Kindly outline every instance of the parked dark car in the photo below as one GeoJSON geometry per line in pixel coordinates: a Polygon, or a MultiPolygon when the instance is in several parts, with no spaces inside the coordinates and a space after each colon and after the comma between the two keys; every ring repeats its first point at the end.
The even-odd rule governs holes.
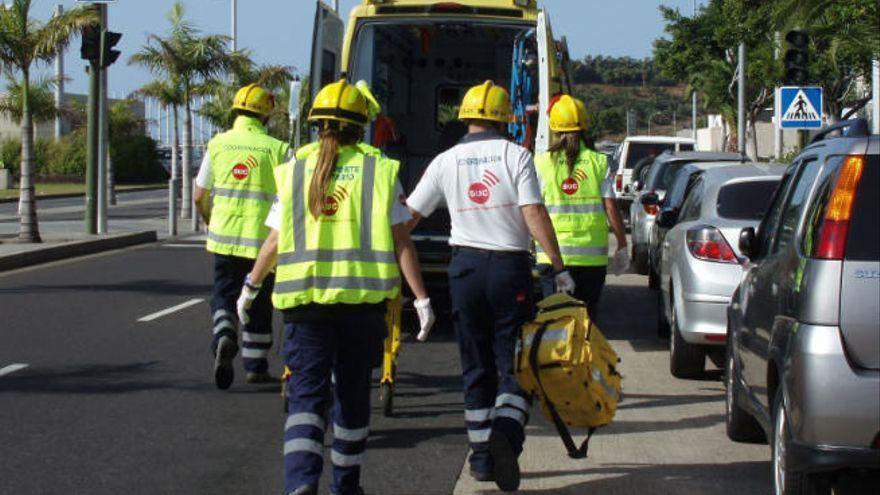
{"type": "Polygon", "coordinates": [[[726,360],[726,422],[728,437],[738,441],[771,440],[776,494],[829,493],[838,484],[855,478],[868,479],[873,488],[859,493],[875,493],[880,471],[880,190],[880,136],[868,136],[864,120],[844,121],[829,130],[849,130],[843,137],[821,139],[830,131],[825,131],[790,164],[759,227],[743,229],[739,241],[741,253],[749,258],[742,280],[728,308],[728,348],[726,360]]]}

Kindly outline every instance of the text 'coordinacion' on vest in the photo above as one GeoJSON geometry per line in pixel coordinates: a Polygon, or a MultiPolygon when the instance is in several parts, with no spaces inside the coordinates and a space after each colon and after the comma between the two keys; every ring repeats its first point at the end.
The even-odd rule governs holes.
{"type": "Polygon", "coordinates": [[[465,158],[461,158],[457,159],[457,166],[470,166],[483,165],[493,163],[499,163],[503,160],[501,156],[471,157],[465,158]]]}
{"type": "Polygon", "coordinates": [[[271,154],[272,150],[267,147],[258,147],[245,145],[231,144],[225,144],[222,146],[224,151],[242,151],[262,153],[267,154],[271,154]]]}

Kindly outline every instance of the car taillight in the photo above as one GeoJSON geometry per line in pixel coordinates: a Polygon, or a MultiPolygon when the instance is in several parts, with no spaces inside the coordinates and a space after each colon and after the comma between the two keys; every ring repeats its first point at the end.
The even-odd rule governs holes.
{"type": "Polygon", "coordinates": [[[707,261],[725,263],[735,263],[738,261],[734,252],[721,233],[716,228],[707,226],[701,226],[687,231],[686,238],[688,248],[692,256],[703,261],[707,261]]]}
{"type": "Polygon", "coordinates": [[[854,155],[846,158],[827,205],[824,219],[820,229],[819,240],[815,253],[815,258],[830,260],[842,260],[845,253],[847,238],[855,196],[863,172],[865,160],[864,156],[854,155]]]}
{"type": "Polygon", "coordinates": [[[622,190],[623,184],[623,176],[621,175],[616,175],[615,187],[618,191],[622,190]]]}

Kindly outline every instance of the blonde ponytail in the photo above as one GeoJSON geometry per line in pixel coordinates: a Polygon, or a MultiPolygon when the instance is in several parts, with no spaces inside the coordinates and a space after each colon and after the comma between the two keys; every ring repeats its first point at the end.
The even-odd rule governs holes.
{"type": "Polygon", "coordinates": [[[331,124],[323,127],[319,134],[319,141],[320,145],[318,158],[312,178],[309,193],[309,210],[316,221],[320,216],[324,207],[324,202],[329,190],[333,172],[337,161],[339,150],[342,146],[354,144],[360,140],[362,135],[362,130],[349,127],[340,128],[331,124]]]}

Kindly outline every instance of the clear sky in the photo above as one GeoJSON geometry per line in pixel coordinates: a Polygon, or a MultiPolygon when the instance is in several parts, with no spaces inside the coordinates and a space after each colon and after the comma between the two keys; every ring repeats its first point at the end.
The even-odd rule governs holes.
{"type": "MultiPolygon", "coordinates": [[[[658,9],[661,4],[679,8],[686,13],[691,13],[693,0],[538,0],[549,11],[555,35],[568,37],[572,57],[579,58],[587,54],[642,57],[650,55],[653,40],[662,35],[663,25],[658,9]]],[[[238,0],[238,47],[249,48],[258,62],[296,66],[307,73],[315,5],[315,0],[238,0]]],[[[143,45],[149,33],[164,34],[168,25],[165,16],[174,0],[120,0],[109,7],[110,29],[124,33],[119,47],[124,54],[109,73],[111,96],[124,96],[150,79],[150,75],[143,69],[127,66],[128,57],[143,45]]],[[[230,0],[184,0],[188,18],[205,32],[229,34],[231,22],[230,0]]],[[[65,68],[70,81],[67,88],[69,92],[85,93],[87,88],[84,63],[79,57],[79,40],[75,40],[65,58],[65,68]]],[[[78,3],[74,0],[33,0],[33,17],[46,20],[58,3],[68,8],[78,3]]],[[[340,8],[345,14],[361,0],[340,0],[340,8]]]]}

